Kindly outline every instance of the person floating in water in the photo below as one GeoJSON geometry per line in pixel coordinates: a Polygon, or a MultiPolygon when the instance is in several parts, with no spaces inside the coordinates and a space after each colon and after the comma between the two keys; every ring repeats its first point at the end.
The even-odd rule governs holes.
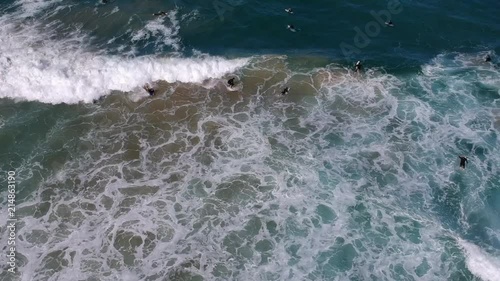
{"type": "Polygon", "coordinates": [[[106,4],[110,1],[106,0],[102,0],[102,2],[101,0],[102,4],[106,4]]]}
{"type": "Polygon", "coordinates": [[[355,66],[355,71],[359,73],[363,70],[363,67],[360,61],[358,61],[355,66]]]}
{"type": "Polygon", "coordinates": [[[290,88],[289,87],[285,87],[287,88],[284,88],[281,92],[282,95],[287,95],[285,94],[289,93],[290,88]]]}
{"type": "Polygon", "coordinates": [[[154,16],[165,16],[168,14],[164,11],[160,11],[157,13],[153,13],[154,16]]]}
{"type": "Polygon", "coordinates": [[[460,160],[460,168],[465,169],[465,166],[467,162],[468,164],[468,160],[467,158],[463,156],[459,156],[460,160]]]}
{"type": "Polygon", "coordinates": [[[154,96],[155,94],[155,89],[151,87],[147,84],[143,86],[144,90],[148,92],[150,96],[154,96]]]}
{"type": "Polygon", "coordinates": [[[485,62],[491,62],[491,58],[489,54],[487,54],[485,58],[485,62]]]}
{"type": "Polygon", "coordinates": [[[288,29],[293,32],[296,32],[297,31],[293,25],[287,25],[287,29],[288,29]]]}
{"type": "Polygon", "coordinates": [[[386,25],[390,27],[394,27],[394,25],[392,21],[393,20],[389,20],[389,21],[385,23],[386,25]]]}
{"type": "Polygon", "coordinates": [[[293,14],[294,13],[292,9],[293,8],[286,8],[285,11],[290,14],[293,14]]]}
{"type": "Polygon", "coordinates": [[[96,99],[93,99],[93,104],[96,104],[100,102],[104,99],[104,96],[102,96],[96,99]]]}
{"type": "Polygon", "coordinates": [[[228,84],[231,88],[235,86],[235,81],[234,83],[235,78],[234,77],[230,79],[227,81],[228,84]]]}

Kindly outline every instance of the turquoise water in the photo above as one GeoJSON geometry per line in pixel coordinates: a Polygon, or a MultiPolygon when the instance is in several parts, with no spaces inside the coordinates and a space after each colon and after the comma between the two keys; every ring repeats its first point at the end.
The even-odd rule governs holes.
{"type": "MultiPolygon", "coordinates": [[[[17,273],[0,272],[2,280],[500,280],[500,103],[500,40],[499,3],[494,1],[389,2],[355,1],[276,2],[233,0],[221,1],[111,1],[105,5],[96,1],[24,0],[1,2],[0,10],[0,155],[3,173],[16,170],[17,273]],[[384,27],[371,14],[390,14],[395,27],[384,27]],[[365,31],[374,31],[366,44],[357,44],[357,29],[365,31]],[[151,98],[141,88],[147,82],[155,87],[158,94],[151,98]],[[470,162],[465,170],[459,169],[458,155],[466,155],[470,162]],[[363,61],[365,73],[354,73],[352,67],[357,60],[363,61]],[[229,77],[238,77],[234,90],[224,84],[229,77]],[[160,10],[168,11],[164,18],[150,15],[160,10]],[[279,94],[286,85],[292,89],[287,96],[279,94]],[[300,30],[293,33],[285,28],[290,23],[300,30]],[[290,5],[296,11],[291,16],[283,11],[290,5]],[[357,49],[351,54],[344,52],[347,45],[357,49]],[[393,4],[399,12],[388,12],[393,4]],[[483,61],[488,53],[493,62],[483,61]]],[[[2,225],[7,225],[7,190],[2,186],[0,198],[2,225]]],[[[8,231],[2,226],[2,249],[6,253],[8,231]]]]}

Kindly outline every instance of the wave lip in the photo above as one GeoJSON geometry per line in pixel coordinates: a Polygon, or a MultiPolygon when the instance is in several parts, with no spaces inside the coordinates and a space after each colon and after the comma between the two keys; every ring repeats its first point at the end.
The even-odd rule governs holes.
{"type": "MultiPolygon", "coordinates": [[[[92,38],[78,29],[70,32],[58,30],[58,22],[53,22],[48,25],[37,21],[26,23],[22,22],[18,14],[5,14],[0,17],[0,78],[0,97],[24,101],[37,101],[49,104],[90,102],[113,91],[129,92],[138,89],[146,83],[160,80],[168,82],[200,83],[207,79],[219,78],[246,65],[249,59],[228,59],[203,55],[190,58],[176,57],[164,57],[156,55],[137,57],[130,57],[106,54],[105,50],[97,51],[91,46],[92,38]]],[[[167,45],[178,51],[182,48],[178,37],[179,25],[176,18],[177,10],[171,10],[167,16],[150,21],[136,36],[135,40],[147,39],[152,36],[158,38],[154,43],[158,48],[167,45]]],[[[18,0],[15,4],[34,13],[41,11],[61,0],[18,0]]]]}
{"type": "Polygon", "coordinates": [[[150,81],[163,80],[169,82],[199,83],[207,79],[221,77],[238,69],[247,63],[249,59],[234,59],[230,60],[219,57],[193,58],[172,58],[142,57],[127,59],[121,57],[83,54],[75,57],[69,54],[55,55],[48,59],[41,53],[40,57],[30,58],[17,57],[20,61],[11,60],[0,79],[0,98],[7,98],[56,104],[61,103],[68,103],[89,102],[114,90],[123,91],[130,91],[150,81]]]}

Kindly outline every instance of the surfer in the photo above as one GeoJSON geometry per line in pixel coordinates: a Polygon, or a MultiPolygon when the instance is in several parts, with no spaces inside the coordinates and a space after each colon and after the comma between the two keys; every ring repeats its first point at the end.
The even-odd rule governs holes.
{"type": "Polygon", "coordinates": [[[485,58],[485,62],[491,62],[491,58],[489,54],[487,54],[485,58]]]}
{"type": "Polygon", "coordinates": [[[93,104],[96,104],[104,100],[105,96],[100,96],[99,98],[93,99],[93,104]]]}
{"type": "Polygon", "coordinates": [[[389,22],[385,22],[386,25],[390,27],[394,27],[394,25],[392,21],[392,20],[387,21],[389,22]]]}
{"type": "Polygon", "coordinates": [[[155,89],[151,87],[147,84],[143,86],[144,90],[148,92],[150,96],[154,96],[155,94],[155,89]]]}
{"type": "Polygon", "coordinates": [[[288,29],[293,32],[296,32],[296,30],[294,26],[292,25],[287,25],[287,29],[288,29]]]}
{"type": "Polygon", "coordinates": [[[359,73],[363,70],[363,67],[360,61],[358,61],[355,66],[355,71],[359,73]]]}
{"type": "Polygon", "coordinates": [[[459,156],[460,160],[460,166],[462,169],[466,169],[465,168],[466,163],[468,163],[468,159],[467,158],[463,156],[459,156]]]}
{"type": "Polygon", "coordinates": [[[286,8],[285,11],[290,14],[293,14],[294,13],[292,9],[293,8],[286,8]]]}
{"type": "Polygon", "coordinates": [[[235,86],[235,81],[234,83],[235,78],[234,77],[230,79],[227,81],[228,84],[231,88],[235,86]]]}
{"type": "Polygon", "coordinates": [[[160,11],[157,13],[153,13],[154,16],[165,16],[168,14],[164,11],[160,11]]]}
{"type": "Polygon", "coordinates": [[[290,88],[288,87],[287,87],[285,88],[281,91],[282,96],[283,95],[285,95],[285,94],[289,93],[290,88]]]}

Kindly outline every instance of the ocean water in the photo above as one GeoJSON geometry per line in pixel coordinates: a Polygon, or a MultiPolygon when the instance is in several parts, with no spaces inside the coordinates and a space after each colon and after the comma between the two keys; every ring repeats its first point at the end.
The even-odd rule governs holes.
{"type": "Polygon", "coordinates": [[[0,3],[0,183],[1,265],[0,280],[399,280],[500,280],[500,2],[494,0],[472,1],[375,1],[361,0],[333,1],[249,1],[245,0],[187,1],[132,0],[88,1],[50,0],[5,0],[0,3]],[[16,172],[16,274],[8,273],[7,171],[16,172]],[[147,82],[158,90],[152,98],[141,87],[147,82]],[[466,170],[458,168],[460,154],[470,159],[466,170]],[[353,66],[360,59],[365,73],[354,73],[353,66]],[[231,90],[224,82],[236,76],[237,86],[231,90]],[[286,86],[292,88],[287,96],[279,93],[286,86]],[[167,16],[153,17],[160,9],[167,12],[167,16]],[[396,27],[383,25],[390,16],[396,27]],[[283,12],[286,7],[294,7],[294,15],[283,12]],[[294,24],[298,32],[286,30],[288,24],[294,24]]]}

